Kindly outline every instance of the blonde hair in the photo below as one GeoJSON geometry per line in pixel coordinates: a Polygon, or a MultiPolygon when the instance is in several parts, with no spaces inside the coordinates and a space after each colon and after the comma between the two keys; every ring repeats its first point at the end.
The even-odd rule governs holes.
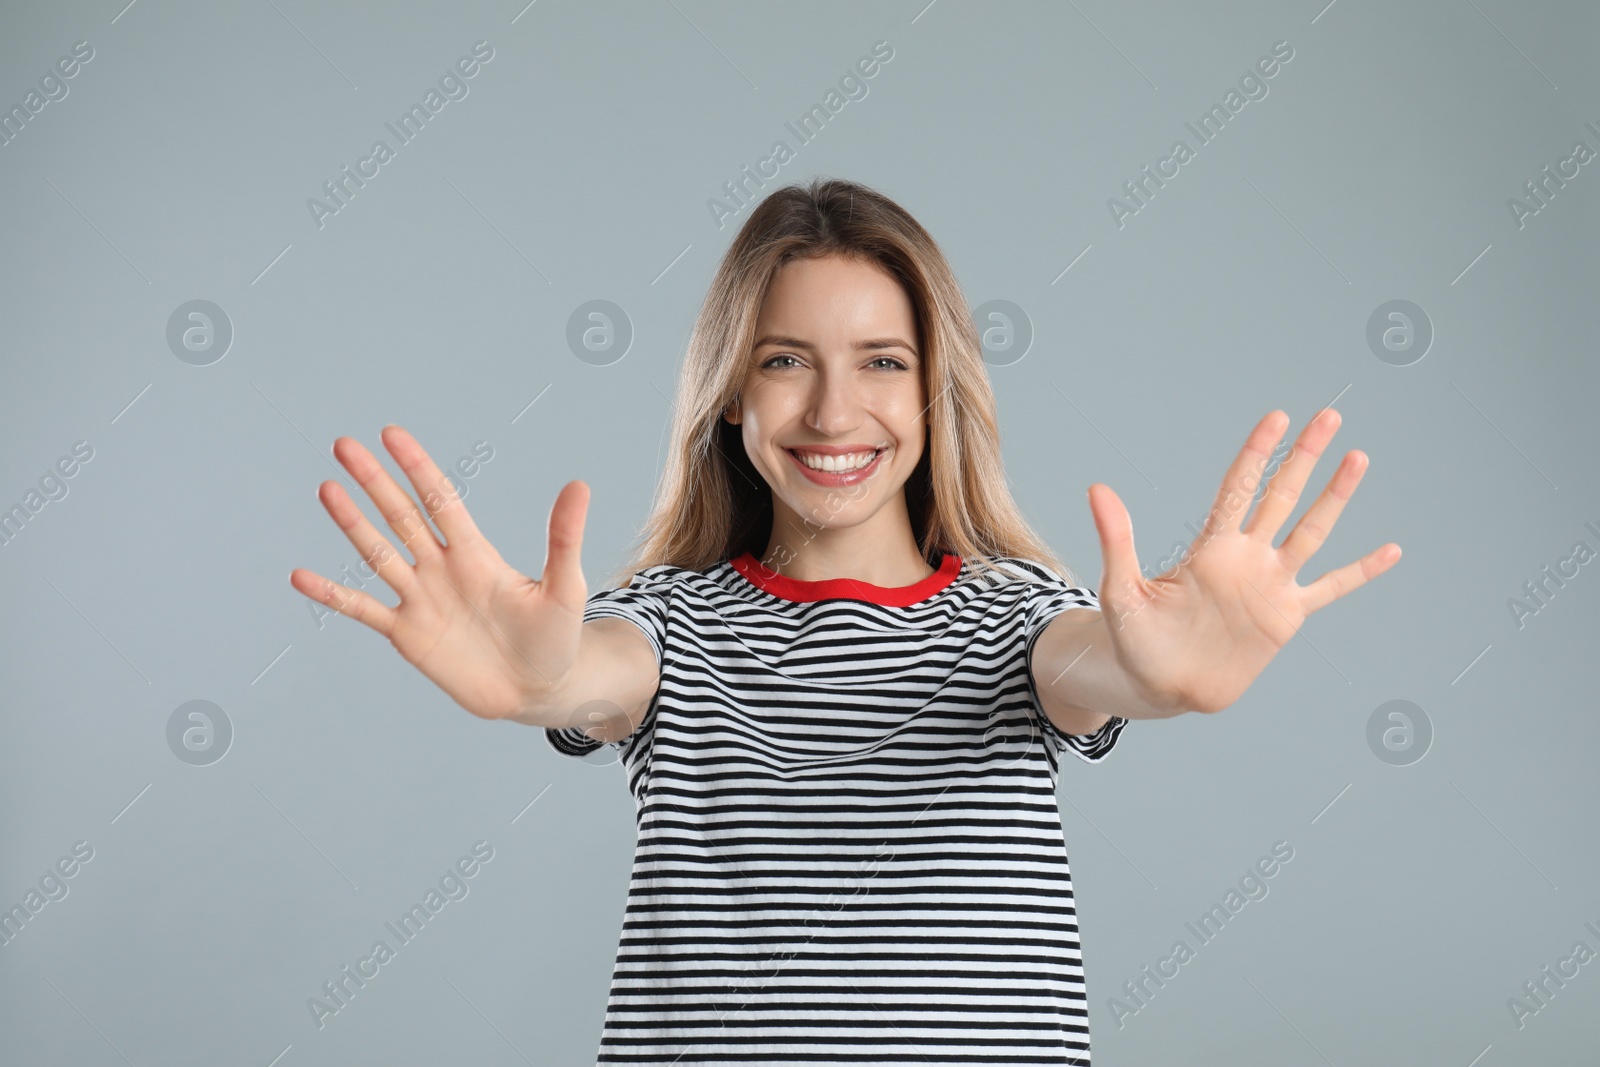
{"type": "Polygon", "coordinates": [[[990,571],[997,556],[1044,562],[1075,586],[1078,580],[1031,529],[1010,494],[1003,468],[995,403],[970,308],[943,253],[923,227],[895,202],[870,188],[848,180],[817,178],[775,190],[754,208],[723,257],[695,323],[678,378],[667,461],[639,547],[617,584],[624,587],[638,571],[664,563],[698,571],[747,551],[760,559],[773,525],[771,490],[747,456],[739,427],[720,418],[745,381],[757,320],[777,269],[795,258],[837,255],[875,263],[899,281],[910,299],[922,347],[928,426],[927,446],[904,488],[914,535],[926,561],[936,549],[970,560],[978,570],[990,571]]]}

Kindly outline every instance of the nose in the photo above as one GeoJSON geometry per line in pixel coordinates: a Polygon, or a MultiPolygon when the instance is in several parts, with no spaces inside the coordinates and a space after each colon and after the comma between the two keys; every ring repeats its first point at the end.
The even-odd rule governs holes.
{"type": "Polygon", "coordinates": [[[848,371],[834,371],[825,366],[816,377],[805,420],[807,425],[821,435],[830,437],[843,435],[861,424],[862,402],[857,390],[855,381],[848,371]]]}

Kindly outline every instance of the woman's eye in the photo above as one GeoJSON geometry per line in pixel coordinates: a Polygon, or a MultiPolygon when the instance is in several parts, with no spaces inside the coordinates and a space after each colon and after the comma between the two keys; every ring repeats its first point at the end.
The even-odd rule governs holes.
{"type": "MultiPolygon", "coordinates": [[[[897,358],[885,356],[874,358],[869,365],[877,366],[883,364],[889,365],[881,369],[898,370],[904,370],[908,369],[906,364],[897,358]]],[[[763,369],[776,367],[778,360],[790,360],[797,364],[799,359],[789,354],[780,354],[771,357],[762,364],[763,369]]]]}

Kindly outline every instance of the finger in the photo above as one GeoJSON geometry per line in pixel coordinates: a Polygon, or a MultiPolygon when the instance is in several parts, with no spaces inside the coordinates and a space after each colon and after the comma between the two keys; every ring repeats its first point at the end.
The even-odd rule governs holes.
{"type": "Polygon", "coordinates": [[[548,522],[546,559],[539,583],[558,601],[580,611],[586,600],[587,587],[581,571],[581,547],[590,492],[587,484],[581,481],[572,481],[563,487],[553,504],[548,522]]]}
{"type": "Polygon", "coordinates": [[[448,545],[455,546],[482,539],[481,533],[468,513],[455,487],[412,435],[399,426],[391,424],[383,429],[380,435],[390,453],[407,476],[428,514],[444,535],[448,545]]]}
{"type": "Polygon", "coordinates": [[[1318,414],[1300,433],[1289,457],[1277,467],[1269,481],[1266,492],[1247,521],[1241,527],[1241,532],[1260,542],[1270,545],[1297,502],[1312,471],[1342,421],[1335,409],[1327,408],[1318,414]]]}
{"type": "Polygon", "coordinates": [[[371,453],[357,441],[349,437],[340,437],[333,443],[334,454],[369,495],[392,530],[399,535],[402,544],[409,549],[416,561],[439,558],[443,550],[431,526],[415,501],[405,493],[371,453]]]}
{"type": "Polygon", "coordinates": [[[1292,575],[1297,573],[1304,564],[1325,542],[1339,516],[1358,485],[1368,464],[1365,454],[1357,450],[1347,454],[1317,499],[1295,525],[1278,551],[1279,559],[1292,575]]]}
{"type": "Polygon", "coordinates": [[[311,599],[324,604],[338,613],[355,619],[388,638],[395,624],[396,612],[362,591],[350,589],[303,568],[296,568],[291,572],[290,580],[293,587],[311,599]]]}
{"type": "Polygon", "coordinates": [[[361,555],[364,563],[373,568],[380,577],[404,599],[414,586],[416,579],[414,570],[385,537],[377,531],[339,483],[329,479],[319,487],[319,497],[335,522],[361,555]]]}
{"type": "Polygon", "coordinates": [[[1400,559],[1401,551],[1398,545],[1391,542],[1375,550],[1359,560],[1327,573],[1311,584],[1303,587],[1302,610],[1307,616],[1336,600],[1390,569],[1400,559]]]}
{"type": "Polygon", "coordinates": [[[1238,530],[1243,516],[1254,496],[1262,472],[1270,460],[1272,452],[1289,424],[1288,415],[1280,410],[1273,410],[1255,425],[1243,447],[1225,474],[1211,510],[1203,525],[1202,536],[1206,541],[1222,532],[1238,530]]]}
{"type": "Polygon", "coordinates": [[[1103,560],[1103,570],[1099,595],[1103,606],[1107,599],[1129,605],[1141,586],[1142,577],[1137,561],[1130,513],[1115,492],[1103,483],[1094,483],[1088,491],[1091,510],[1099,536],[1103,560]]]}

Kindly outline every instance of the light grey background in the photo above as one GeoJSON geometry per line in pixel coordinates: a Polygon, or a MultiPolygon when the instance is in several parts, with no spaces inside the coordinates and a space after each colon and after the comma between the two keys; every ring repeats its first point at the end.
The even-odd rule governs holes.
{"type": "Polygon", "coordinates": [[[1581,140],[1600,150],[1596,8],[1571,2],[1109,4],[579,2],[327,5],[298,0],[5,5],[0,21],[0,103],[9,109],[80,39],[95,56],[0,154],[5,219],[0,507],[18,506],[80,439],[94,455],[1,551],[0,905],[10,909],[79,840],[95,854],[0,954],[0,1062],[98,1064],[579,1063],[595,1054],[631,860],[634,809],[620,769],[559,757],[534,728],[474,720],[359,623],[316,619],[287,576],[298,565],[333,576],[358,557],[315,499],[340,433],[380,451],[379,427],[400,422],[445,466],[486,440],[495,455],[466,483],[472,515],[515,567],[538,574],[553,495],[574,477],[593,489],[584,562],[593,589],[621,564],[655,486],[677,363],[712,271],[745,211],[720,228],[707,203],[783,138],[797,153],[767,188],[821,174],[859,179],[898,200],[941,241],[972,301],[1013,300],[1035,331],[1025,359],[993,368],[1011,483],[1028,516],[1087,584],[1098,588],[1101,560],[1084,490],[1105,480],[1131,508],[1141,561],[1155,564],[1203,513],[1250,426],[1274,406],[1291,413],[1290,437],[1334,400],[1345,420],[1304,501],[1353,447],[1372,458],[1360,490],[1302,582],[1393,539],[1405,552],[1392,572],[1313,617],[1241,701],[1218,716],[1132,723],[1106,764],[1064,763],[1061,792],[1088,974],[1096,1064],[1591,1064],[1596,1058],[1600,963],[1589,963],[1519,1029],[1506,1002],[1600,927],[1595,643],[1600,563],[1589,563],[1519,629],[1507,602],[1600,528],[1594,411],[1599,161],[1590,163],[1520,228],[1506,203],[1581,140]],[[495,850],[469,886],[320,1030],[306,1004],[480,839],[495,850]],[[1282,39],[1295,54],[1225,129],[1120,228],[1106,205],[1282,39]],[[323,227],[306,206],[481,39],[495,57],[323,227]],[[1280,840],[1295,858],[1122,1026],[1111,1003],[1280,840]],[[1368,316],[1394,298],[1419,304],[1437,332],[1424,359],[1392,367],[1367,346],[1368,316]],[[194,367],[167,346],[168,316],[194,298],[216,302],[235,329],[226,357],[194,367]],[[594,298],[619,304],[636,332],[624,359],[597,367],[568,348],[568,317],[594,298]],[[222,761],[191,767],[168,749],[167,721],[191,699],[222,707],[235,733],[222,761]],[[1398,698],[1422,707],[1435,734],[1421,762],[1391,767],[1366,742],[1373,710],[1398,698]],[[786,130],[881,40],[895,54],[809,145],[786,130]]]}

